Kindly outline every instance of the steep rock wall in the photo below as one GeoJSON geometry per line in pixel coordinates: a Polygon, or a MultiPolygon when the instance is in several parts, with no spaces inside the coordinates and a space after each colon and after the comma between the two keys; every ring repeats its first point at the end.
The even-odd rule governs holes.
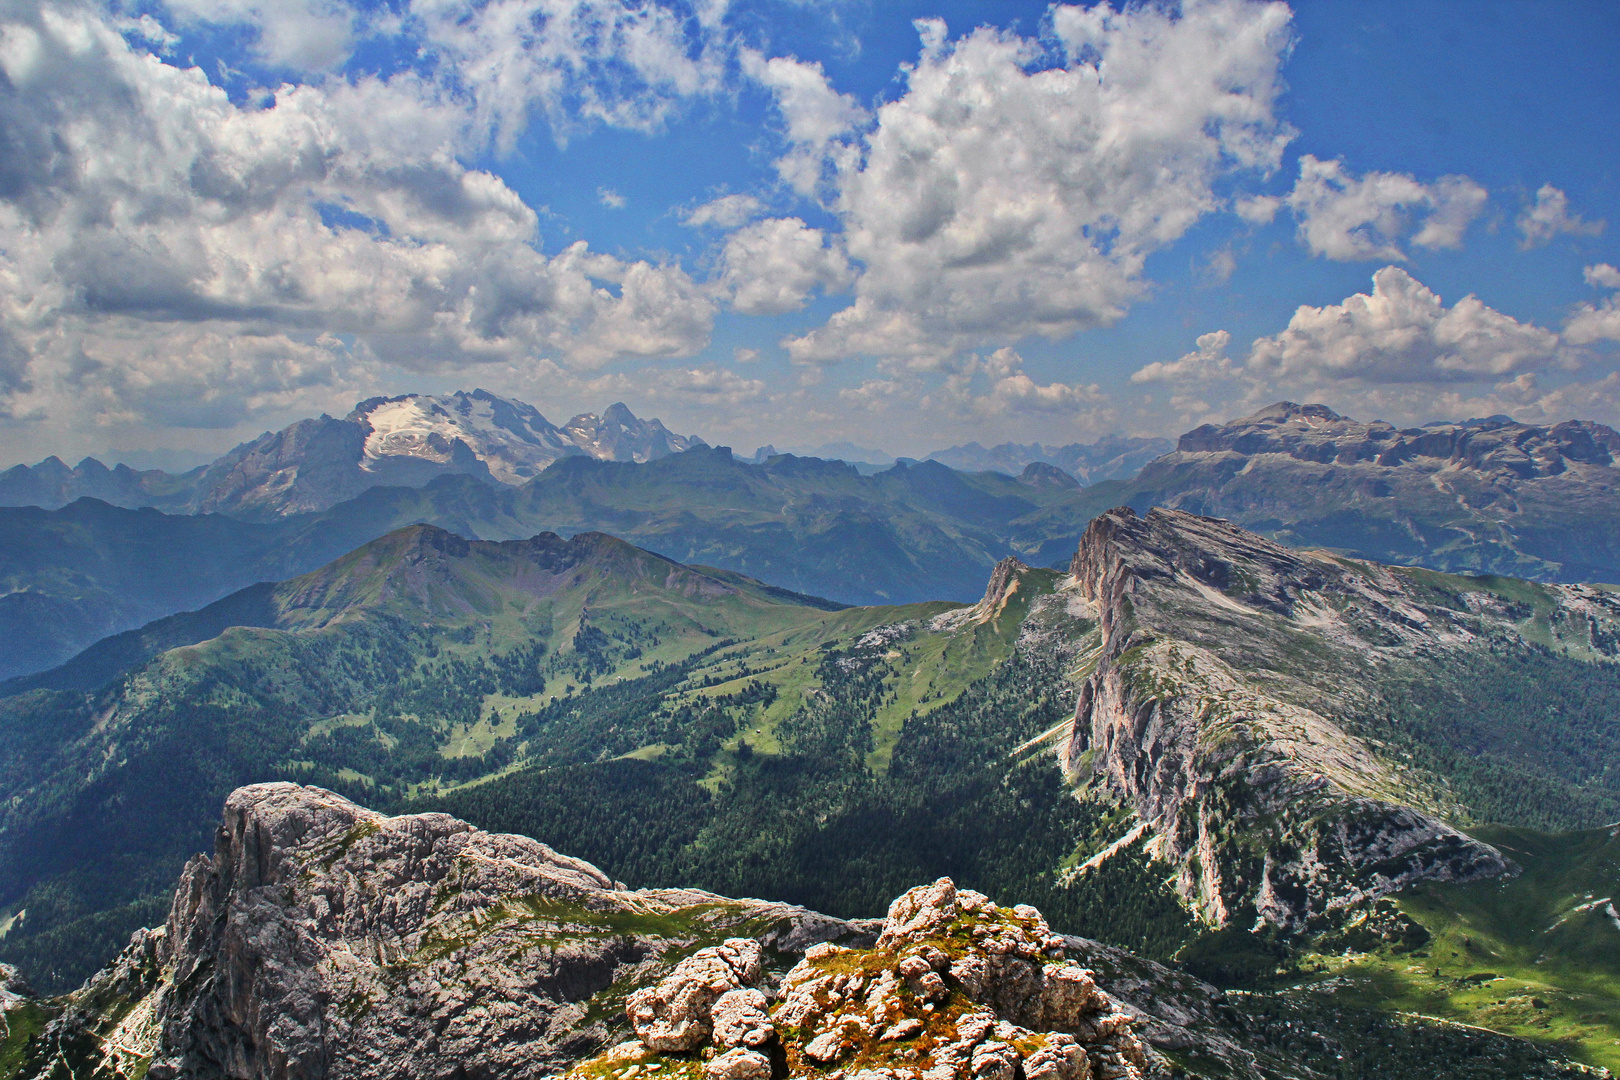
{"type": "Polygon", "coordinates": [[[1403,608],[1400,597],[1339,579],[1336,564],[1265,541],[1227,523],[1156,508],[1144,518],[1125,507],[1100,516],[1086,530],[1071,566],[1075,586],[1096,607],[1104,638],[1098,663],[1079,691],[1072,738],[1060,752],[1067,771],[1096,778],[1151,828],[1158,853],[1177,868],[1177,889],[1207,923],[1303,927],[1419,880],[1464,880],[1513,872],[1503,855],[1412,805],[1412,779],[1321,711],[1278,695],[1287,678],[1272,659],[1264,670],[1235,668],[1237,660],[1270,655],[1258,628],[1299,616],[1308,599],[1356,588],[1363,608],[1377,610],[1395,641],[1410,644],[1438,636],[1420,611],[1403,608]]]}

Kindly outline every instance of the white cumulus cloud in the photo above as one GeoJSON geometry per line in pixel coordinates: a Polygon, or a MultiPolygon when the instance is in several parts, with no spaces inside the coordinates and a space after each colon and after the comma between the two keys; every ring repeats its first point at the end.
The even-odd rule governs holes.
{"type": "MultiPolygon", "coordinates": [[[[827,362],[855,354],[928,357],[1032,335],[1057,338],[1117,320],[1143,289],[1143,261],[1218,207],[1214,181],[1236,169],[1274,169],[1290,133],[1273,115],[1280,63],[1291,39],[1286,5],[1202,0],[1173,11],[1157,6],[1054,7],[1051,24],[1062,55],[1052,58],[1037,41],[984,27],[950,42],[942,22],[921,22],[923,47],[901,97],[882,106],[861,134],[833,145],[857,147],[860,153],[837,158],[835,210],[841,218],[849,256],[863,267],[853,302],[821,328],[784,343],[799,362],[827,362]]],[[[834,130],[831,122],[805,135],[807,146],[834,130]]]]}
{"type": "Polygon", "coordinates": [[[1264,224],[1284,205],[1296,216],[1300,240],[1312,254],[1342,261],[1379,260],[1404,260],[1403,240],[1428,248],[1459,248],[1466,228],[1481,213],[1489,196],[1484,188],[1463,176],[1446,176],[1429,185],[1400,173],[1370,172],[1356,178],[1338,161],[1322,161],[1307,153],[1300,159],[1300,174],[1292,191],[1282,199],[1264,197],[1239,203],[1237,213],[1252,223],[1264,224]]]}
{"type": "Polygon", "coordinates": [[[247,28],[253,37],[251,48],[257,58],[274,66],[306,72],[325,71],[341,65],[350,56],[360,24],[364,21],[358,10],[339,0],[167,0],[167,7],[185,24],[209,23],[219,26],[247,28]]]}
{"type": "Polygon", "coordinates": [[[992,415],[1040,413],[1072,414],[1108,401],[1097,384],[1081,385],[1056,382],[1041,384],[1021,371],[995,378],[988,393],[972,400],[977,411],[992,415]]]}
{"type": "Polygon", "coordinates": [[[0,122],[14,151],[0,158],[0,326],[9,354],[26,356],[25,371],[0,374],[1,407],[15,415],[90,411],[96,423],[122,422],[131,411],[162,411],[166,395],[191,397],[190,422],[234,423],[242,411],[225,403],[236,386],[244,401],[272,403],[311,387],[348,385],[344,364],[380,361],[428,371],[549,354],[584,368],[625,357],[686,355],[707,344],[715,302],[682,268],[595,254],[581,241],[549,256],[539,251],[538,217],[502,179],[458,161],[470,123],[466,110],[416,74],[283,87],[263,100],[237,104],[202,75],[132,48],[117,26],[88,11],[44,7],[0,19],[0,62],[10,89],[0,100],[0,122]],[[209,350],[236,335],[248,342],[209,360],[209,350]]]}
{"type": "Polygon", "coordinates": [[[1222,330],[1203,334],[1196,339],[1197,348],[1174,361],[1149,363],[1132,374],[1131,381],[1137,383],[1225,378],[1233,373],[1233,364],[1226,352],[1231,340],[1230,332],[1222,330]]]}
{"type": "Polygon", "coordinates": [[[1596,236],[1601,234],[1605,227],[1604,221],[1588,221],[1570,210],[1568,198],[1563,191],[1550,184],[1545,184],[1537,191],[1533,200],[1527,203],[1516,222],[1522,236],[1521,246],[1526,249],[1544,245],[1560,235],[1583,236],[1596,236]]]}
{"type": "Polygon", "coordinates": [[[1448,308],[1440,297],[1399,267],[1387,266],[1374,274],[1372,294],[1357,293],[1334,305],[1299,307],[1282,333],[1255,341],[1248,360],[1248,373],[1267,378],[1290,379],[1309,377],[1389,383],[1454,382],[1502,376],[1546,366],[1560,355],[1559,334],[1498,312],[1470,294],[1448,308]]]}
{"type": "Polygon", "coordinates": [[[852,96],[834,90],[819,63],[804,62],[792,57],[765,57],[752,49],[741,52],[743,73],[770,91],[785,124],[789,150],[775,162],[780,178],[801,195],[813,195],[826,175],[829,166],[852,160],[850,150],[841,140],[869,117],[852,96]]]}
{"type": "MultiPolygon", "coordinates": [[[[1565,324],[1564,338],[1575,345],[1589,345],[1603,340],[1620,341],[1620,294],[1612,293],[1595,304],[1589,303],[1580,305],[1565,324]]],[[[1620,270],[1609,264],[1596,264],[1585,269],[1584,276],[1587,282],[1594,287],[1620,291],[1620,270]]]]}
{"type": "Polygon", "coordinates": [[[422,41],[423,54],[436,60],[438,77],[451,89],[471,97],[480,131],[494,138],[499,148],[510,149],[535,113],[542,115],[558,142],[596,123],[646,132],[658,130],[689,100],[718,92],[723,86],[729,49],[723,27],[724,3],[699,1],[689,12],[652,0],[412,0],[404,25],[422,41]]]}
{"type": "Polygon", "coordinates": [[[682,224],[692,228],[711,227],[727,230],[736,229],[761,214],[764,208],[760,200],[751,195],[739,194],[728,194],[699,205],[682,216],[682,224]]]}
{"type": "Polygon", "coordinates": [[[817,288],[830,293],[848,288],[852,273],[846,257],[836,245],[829,246],[821,230],[809,227],[799,218],[770,218],[745,227],[728,236],[721,257],[721,282],[735,309],[745,314],[772,315],[801,309],[817,288]]]}

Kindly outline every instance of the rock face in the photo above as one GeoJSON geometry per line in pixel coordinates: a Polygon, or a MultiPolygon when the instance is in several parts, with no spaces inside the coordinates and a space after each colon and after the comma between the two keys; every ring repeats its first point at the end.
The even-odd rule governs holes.
{"type": "Polygon", "coordinates": [[[707,445],[697,436],[684,437],[671,433],[656,419],[644,421],[638,418],[622,403],[615,403],[599,416],[595,414],[580,414],[568,421],[560,430],[570,443],[589,456],[602,460],[624,462],[644,462],[682,452],[696,445],[707,445]]]}
{"type": "Polygon", "coordinates": [[[32,996],[31,988],[15,967],[8,964],[0,963],[0,1014],[9,1009],[14,1005],[32,996]]]}
{"type": "Polygon", "coordinates": [[[830,1068],[864,1080],[1135,1080],[1164,1072],[1164,1064],[1137,1034],[1138,1021],[1097,985],[1090,971],[1066,960],[1067,940],[1052,933],[1038,912],[1027,906],[1005,909],[947,879],[910,890],[892,903],[875,947],[855,950],[828,942],[813,946],[781,982],[777,1001],[769,1012],[753,941],[734,941],[692,956],[659,985],[631,996],[627,1012],[638,1038],[575,1070],[580,1079],[608,1069],[680,1067],[697,1050],[706,1080],[767,1080],[772,1076],[817,1075],[830,1068]]]}
{"type": "Polygon", "coordinates": [[[1110,498],[1137,508],[1163,506],[1226,518],[1296,547],[1329,547],[1386,563],[1414,563],[1440,570],[1495,573],[1548,581],[1620,581],[1620,432],[1590,421],[1572,421],[1549,426],[1519,424],[1504,416],[1398,430],[1385,422],[1360,423],[1323,405],[1280,402],[1247,418],[1200,427],[1182,436],[1175,450],[1152,462],[1110,498]]]}
{"type": "Polygon", "coordinates": [[[240,788],[228,801],[213,857],[198,857],[185,868],[166,926],[139,934],[118,961],[87,984],[34,1048],[32,1075],[48,1076],[59,1062],[80,1070],[96,1046],[150,1062],[148,1077],[199,1080],[218,1077],[305,1080],[328,1077],[526,1077],[554,1071],[603,1044],[627,993],[668,969],[664,956],[747,933],[720,953],[752,952],[744,973],[757,981],[766,957],[794,958],[811,943],[837,938],[862,941],[863,927],[784,905],[732,900],[690,890],[625,891],[594,867],[527,838],[485,833],[443,814],[386,818],[320,789],[281,783],[240,788]]]}
{"type": "MultiPolygon", "coordinates": [[[[1442,793],[1346,727],[1343,718],[1374,698],[1379,678],[1475,645],[1507,622],[1498,600],[1484,590],[1462,595],[1473,611],[1426,602],[1410,572],[1289,550],[1222,521],[1156,508],[1144,518],[1123,507],[1101,516],[1087,529],[1071,567],[1074,588],[1096,607],[1104,638],[1095,670],[1080,687],[1073,731],[1062,757],[1070,773],[1091,777],[1131,807],[1153,834],[1156,851],[1178,869],[1178,889],[1210,924],[1273,924],[1294,930],[1421,879],[1464,880],[1513,872],[1503,855],[1439,820],[1450,809],[1442,793]]],[[[1620,613],[1609,595],[1580,587],[1552,587],[1546,592],[1576,621],[1590,622],[1594,643],[1620,613]]]]}

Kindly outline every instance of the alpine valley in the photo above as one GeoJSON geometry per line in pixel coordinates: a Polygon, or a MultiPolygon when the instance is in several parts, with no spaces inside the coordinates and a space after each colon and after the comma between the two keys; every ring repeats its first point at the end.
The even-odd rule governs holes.
{"type": "MultiPolygon", "coordinates": [[[[981,537],[1087,519],[1052,567],[1062,530],[982,568],[976,599],[853,606],[821,598],[740,543],[725,568],[639,548],[632,528],[479,540],[430,523],[405,524],[301,574],[250,586],[101,641],[56,667],[15,677],[0,702],[0,955],[20,970],[7,986],[0,1076],[514,1076],[569,1070],[582,1080],[660,1073],[722,1080],[863,1073],[890,1078],[1569,1076],[1620,1066],[1620,828],[1620,592],[1609,586],[1449,573],[1294,546],[1182,509],[1085,508],[1100,492],[913,464],[868,477],[839,464],[780,456],[755,466],[700,446],[642,464],[567,456],[518,488],[454,476],[359,497],[421,507],[469,482],[495,507],[590,505],[673,506],[685,477],[741,516],[763,486],[831,475],[909,507],[971,496],[981,537]]],[[[1506,444],[1577,490],[1604,491],[1609,431],[1504,427],[1448,427],[1451,439],[1506,444]]],[[[1381,464],[1398,506],[1400,469],[1501,476],[1480,443],[1482,466],[1456,450],[1381,464]]],[[[784,529],[781,551],[861,564],[872,552],[784,529]]],[[[1350,421],[1291,405],[1239,424],[1287,432],[1350,421]]],[[[1172,455],[1252,455],[1254,473],[1300,460],[1273,448],[1195,449],[1172,455]]]]}

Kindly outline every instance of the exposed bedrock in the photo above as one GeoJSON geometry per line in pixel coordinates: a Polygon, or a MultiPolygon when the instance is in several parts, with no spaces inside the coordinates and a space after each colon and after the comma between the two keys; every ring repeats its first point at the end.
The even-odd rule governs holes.
{"type": "Polygon", "coordinates": [[[1158,853],[1178,868],[1177,889],[1205,920],[1215,925],[1267,923],[1293,930],[1421,879],[1464,880],[1514,872],[1500,852],[1459,832],[1426,808],[1415,780],[1340,722],[1338,708],[1365,692],[1370,663],[1404,662],[1450,642],[1447,633],[1402,595],[1398,578],[1358,572],[1329,557],[1282,548],[1227,522],[1155,508],[1143,518],[1124,507],[1100,516],[1087,528],[1071,566],[1076,588],[1097,607],[1103,642],[1095,670],[1080,687],[1072,737],[1061,753],[1068,771],[1096,778],[1151,828],[1158,853]],[[1378,624],[1379,650],[1355,636],[1369,620],[1378,624]]]}

